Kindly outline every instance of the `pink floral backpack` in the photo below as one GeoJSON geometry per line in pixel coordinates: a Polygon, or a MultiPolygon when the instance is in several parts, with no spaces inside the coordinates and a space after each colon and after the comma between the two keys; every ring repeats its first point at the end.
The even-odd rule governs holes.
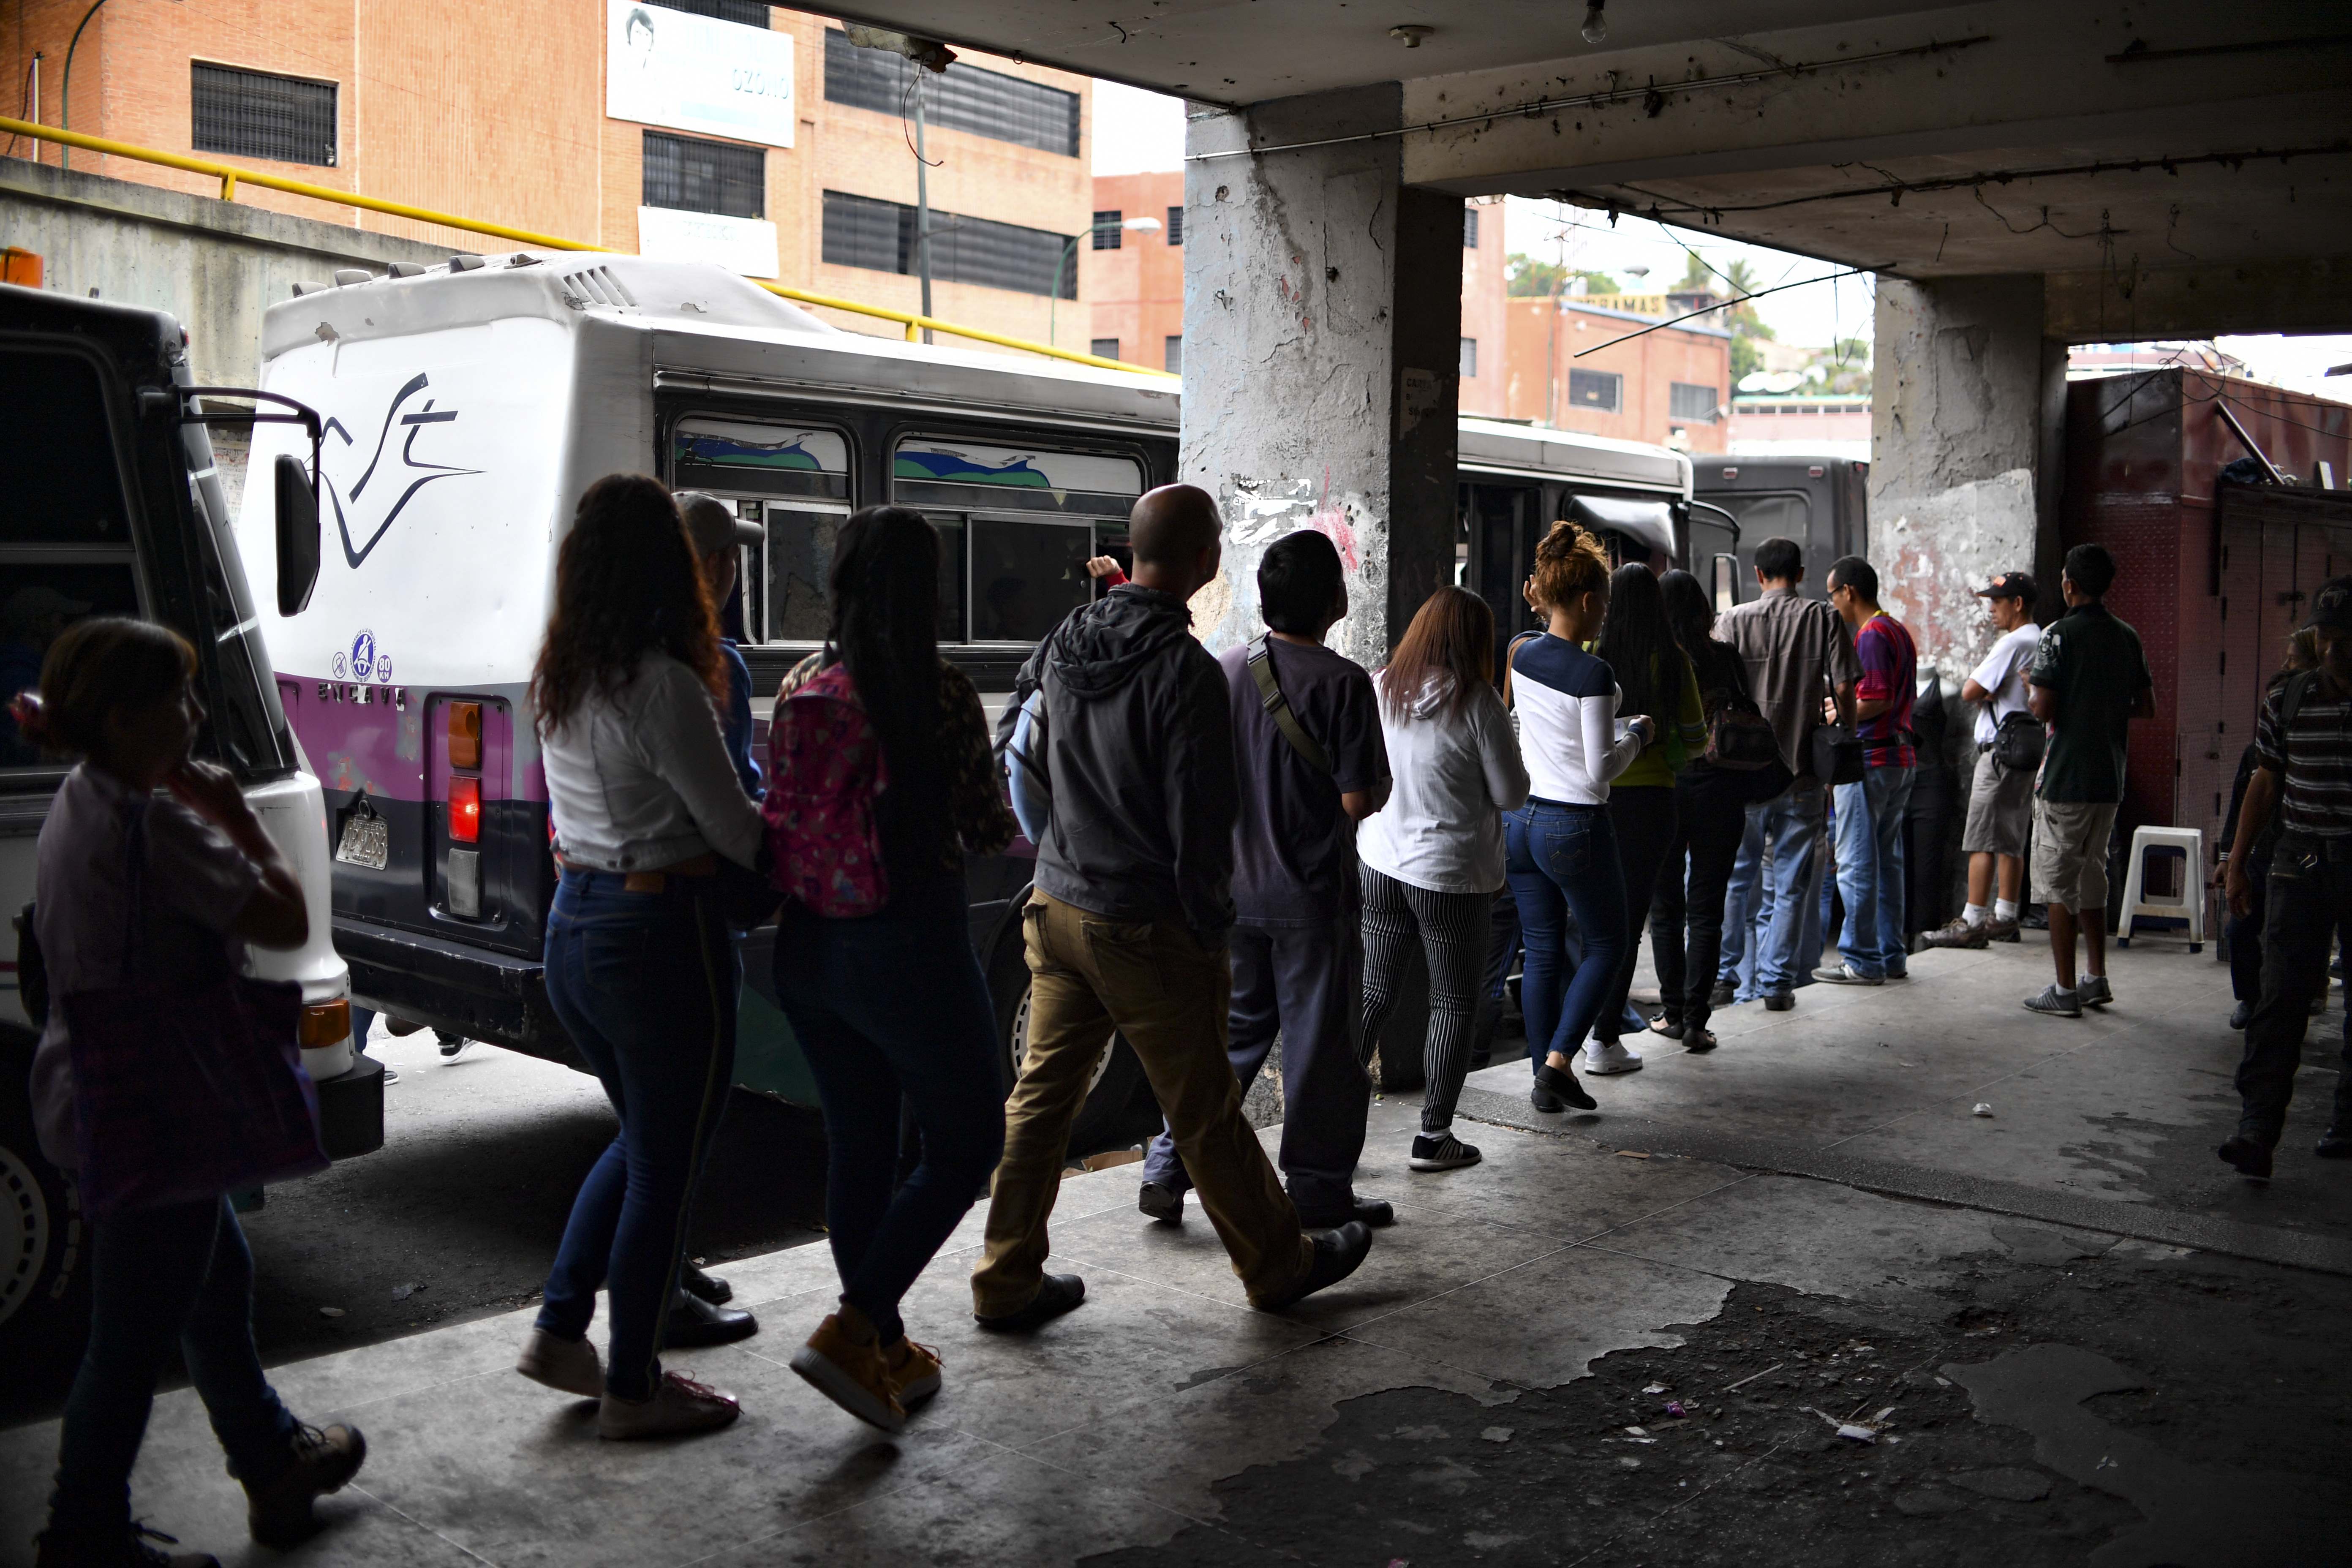
{"type": "Polygon", "coordinates": [[[877,798],[887,786],[887,767],[878,732],[855,690],[845,664],[835,663],[814,675],[778,702],[770,725],[768,784],[762,810],[772,859],[772,878],[777,888],[819,914],[841,919],[876,914],[888,900],[888,880],[881,855],[875,807],[877,798]]]}

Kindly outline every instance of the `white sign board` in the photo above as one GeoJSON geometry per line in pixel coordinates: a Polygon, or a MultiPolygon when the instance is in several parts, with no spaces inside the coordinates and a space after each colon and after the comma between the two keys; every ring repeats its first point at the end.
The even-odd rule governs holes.
{"type": "Polygon", "coordinates": [[[708,262],[746,277],[773,279],[780,274],[777,225],[770,221],[672,209],[640,206],[638,253],[650,259],[708,262]]]}
{"type": "Polygon", "coordinates": [[[607,114],[611,118],[782,147],[793,147],[795,123],[793,39],[786,33],[710,18],[634,0],[608,0],[607,114]]]}

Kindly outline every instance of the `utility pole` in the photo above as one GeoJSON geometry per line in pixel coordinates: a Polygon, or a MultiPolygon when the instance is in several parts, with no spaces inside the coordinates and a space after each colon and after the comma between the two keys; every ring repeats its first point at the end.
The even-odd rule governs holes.
{"type": "MultiPolygon", "coordinates": [[[[918,167],[917,263],[920,287],[920,313],[927,318],[933,314],[930,216],[928,199],[928,162],[925,139],[924,82],[919,71],[914,85],[914,122],[918,167]]],[[[934,340],[930,327],[922,329],[922,341],[928,345],[934,340]]]]}

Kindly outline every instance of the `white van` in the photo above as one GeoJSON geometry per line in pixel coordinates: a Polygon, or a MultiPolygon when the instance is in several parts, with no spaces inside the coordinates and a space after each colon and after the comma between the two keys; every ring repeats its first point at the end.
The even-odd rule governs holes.
{"type": "MultiPolygon", "coordinates": [[[[595,253],[516,252],[305,291],[266,313],[262,384],[325,416],[323,565],[307,614],[262,619],[285,708],[324,783],[334,851],[334,931],[362,1005],[577,1066],[544,995],[540,953],[552,885],[544,781],[525,695],[548,608],[556,549],[582,489],[604,474],[633,469],[719,496],[767,528],[725,613],[764,695],[826,632],[826,578],[834,533],[853,508],[890,500],[923,510],[943,534],[940,644],[985,692],[1003,692],[1037,639],[1095,591],[1085,560],[1124,553],[1127,516],[1139,493],[1177,477],[1178,384],[1165,378],[849,334],[719,268],[595,253]]],[[[1689,461],[1664,449],[1465,421],[1462,580],[1507,605],[1538,521],[1581,497],[1610,505],[1627,554],[1671,555],[1690,489],[1689,461]]],[[[971,936],[996,999],[1008,1079],[1024,1034],[1028,978],[1013,917],[1034,853],[1019,844],[968,868],[971,936]]],[[[814,1089],[771,991],[768,932],[746,940],[738,1082],[803,1105],[814,1089]]],[[[1108,1053],[1073,1142],[1081,1151],[1123,1125],[1141,1074],[1122,1046],[1108,1053]]],[[[267,550],[272,520],[254,497],[238,526],[247,550],[267,550]]],[[[261,433],[254,460],[293,448],[284,433],[261,433]]]]}
{"type": "MultiPolygon", "coordinates": [[[[167,314],[3,285],[0,289],[0,704],[37,681],[43,652],[67,625],[88,615],[132,615],[170,625],[195,645],[207,720],[195,751],[235,773],[257,817],[299,872],[310,914],[310,940],[299,951],[254,952],[256,972],[302,986],[304,1064],[319,1087],[328,1152],[340,1159],[382,1144],[382,1069],[352,1053],[347,968],[331,945],[324,800],[280,709],[204,424],[245,421],[216,400],[250,395],[190,385],[182,328],[167,314]]],[[[72,1351],[86,1318],[87,1252],[73,1188],[43,1159],[34,1137],[26,1080],[38,1023],[28,1014],[18,962],[0,966],[0,1366],[27,1366],[72,1351]]],[[[19,921],[34,897],[37,837],[64,770],[26,743],[0,712],[0,909],[19,921]]],[[[299,607],[318,559],[305,438],[285,444],[286,463],[259,465],[250,498],[265,531],[257,562],[278,567],[278,602],[299,607]]]]}

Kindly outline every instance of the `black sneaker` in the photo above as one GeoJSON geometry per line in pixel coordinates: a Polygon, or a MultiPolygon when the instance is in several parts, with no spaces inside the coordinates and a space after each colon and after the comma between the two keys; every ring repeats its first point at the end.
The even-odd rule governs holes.
{"type": "Polygon", "coordinates": [[[1737,984],[1732,982],[1718,982],[1711,994],[1710,1002],[1711,1008],[1718,1009],[1734,1005],[1737,994],[1737,984]]]}
{"type": "Polygon", "coordinates": [[[1767,1010],[1773,1012],[1786,1012],[1793,1009],[1794,1000],[1792,992],[1767,993],[1762,998],[1767,1010]]]}
{"type": "Polygon", "coordinates": [[[2273,1174],[2273,1152],[2271,1146],[2252,1135],[2241,1131],[2223,1142],[2217,1151],[2219,1158],[2251,1179],[2267,1181],[2273,1174]]]}
{"type": "Polygon", "coordinates": [[[2242,1001],[2235,1004],[2228,1020],[2228,1026],[2234,1031],[2243,1031],[2248,1026],[2252,1009],[2251,1004],[2242,1001]]]}
{"type": "Polygon", "coordinates": [[[1479,1149],[1462,1142],[1449,1131],[1433,1138],[1426,1135],[1416,1136],[1412,1142],[1408,1168],[1421,1172],[1439,1172],[1462,1168],[1479,1163],[1482,1157],[1479,1149]]]}
{"type": "Polygon", "coordinates": [[[2352,1159],[2352,1128],[2339,1123],[2324,1133],[2315,1146],[2314,1152],[2316,1157],[2334,1160],[2352,1159]]]}
{"type": "Polygon", "coordinates": [[[1167,1224],[1181,1223],[1184,1208],[1184,1194],[1181,1190],[1154,1182],[1145,1182],[1139,1186],[1138,1205],[1139,1212],[1157,1222],[1167,1224]]]}
{"type": "Polygon", "coordinates": [[[436,1033],[438,1045],[439,1055],[445,1059],[453,1059],[462,1053],[471,1042],[468,1038],[436,1028],[436,1033]]]}
{"type": "Polygon", "coordinates": [[[1535,1069],[1534,1079],[1536,1086],[1574,1109],[1588,1110],[1597,1109],[1597,1102],[1583,1089],[1572,1068],[1555,1068],[1547,1062],[1538,1064],[1535,1069]]]}
{"type": "Polygon", "coordinates": [[[1027,1332],[1073,1310],[1084,1300],[1085,1288],[1082,1278],[1076,1275],[1059,1275],[1045,1274],[1039,1293],[1030,1303],[1014,1312],[991,1317],[974,1313],[975,1321],[981,1328],[1000,1332],[1027,1332]]]}
{"type": "Polygon", "coordinates": [[[1372,1243],[1371,1229],[1358,1221],[1336,1228],[1310,1233],[1314,1252],[1307,1275],[1293,1290],[1255,1303],[1261,1310],[1278,1311],[1350,1276],[1368,1254],[1372,1243]]]}

